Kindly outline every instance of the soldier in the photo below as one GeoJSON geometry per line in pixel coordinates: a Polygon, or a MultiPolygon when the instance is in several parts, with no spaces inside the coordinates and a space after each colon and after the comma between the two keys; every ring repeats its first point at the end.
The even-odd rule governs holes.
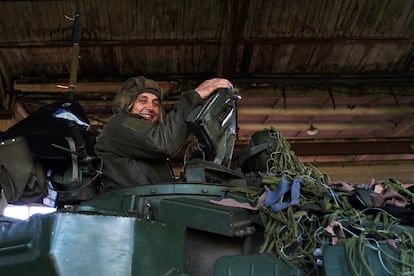
{"type": "Polygon", "coordinates": [[[114,99],[113,106],[113,115],[103,129],[94,148],[97,154],[103,158],[103,190],[105,191],[119,188],[173,181],[174,176],[167,161],[179,151],[190,135],[190,131],[187,127],[185,121],[186,117],[197,105],[201,104],[216,90],[220,88],[231,88],[231,84],[227,79],[217,78],[206,80],[193,90],[185,91],[170,112],[164,116],[164,111],[162,106],[163,92],[161,88],[155,81],[140,76],[128,79],[121,87],[114,99]]]}

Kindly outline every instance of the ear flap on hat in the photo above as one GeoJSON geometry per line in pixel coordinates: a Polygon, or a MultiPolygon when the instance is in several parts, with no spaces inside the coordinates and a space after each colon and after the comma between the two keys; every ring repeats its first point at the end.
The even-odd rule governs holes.
{"type": "Polygon", "coordinates": [[[135,78],[129,78],[128,80],[124,82],[120,88],[115,96],[113,101],[113,105],[112,109],[114,114],[121,113],[121,112],[128,113],[128,108],[129,106],[135,99],[140,92],[140,91],[143,87],[143,82],[141,79],[135,78]]]}
{"type": "MultiPolygon", "coordinates": [[[[129,109],[138,95],[144,92],[148,92],[153,94],[157,96],[162,102],[163,98],[163,91],[161,87],[154,80],[148,79],[142,76],[136,76],[138,77],[133,77],[124,82],[113,99],[113,103],[112,110],[114,114],[121,113],[129,113],[129,109]]],[[[162,115],[160,118],[163,118],[163,113],[165,112],[161,111],[162,115]]]]}

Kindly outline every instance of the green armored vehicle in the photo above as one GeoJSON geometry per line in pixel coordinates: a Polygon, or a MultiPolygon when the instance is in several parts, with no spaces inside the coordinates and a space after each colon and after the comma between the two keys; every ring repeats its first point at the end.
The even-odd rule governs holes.
{"type": "MultiPolygon", "coordinates": [[[[197,141],[196,147],[204,158],[186,155],[183,172],[175,182],[139,186],[98,194],[102,162],[91,150],[96,135],[87,130],[88,121],[75,102],[67,101],[47,106],[4,133],[0,151],[1,174],[0,179],[4,197],[11,203],[39,202],[57,208],[54,213],[33,215],[28,220],[18,220],[2,216],[0,234],[0,275],[387,275],[414,271],[412,259],[414,246],[410,240],[412,229],[397,219],[390,219],[384,210],[364,208],[357,212],[353,201],[356,193],[332,188],[326,175],[320,174],[316,168],[304,166],[295,156],[286,140],[275,129],[267,129],[256,133],[241,154],[237,163],[232,159],[236,135],[236,102],[238,97],[231,90],[221,89],[216,92],[205,105],[195,109],[186,120],[197,141]]],[[[405,196],[410,196],[409,190],[399,190],[405,196]]],[[[386,182],[389,187],[397,183],[386,182]]]]}

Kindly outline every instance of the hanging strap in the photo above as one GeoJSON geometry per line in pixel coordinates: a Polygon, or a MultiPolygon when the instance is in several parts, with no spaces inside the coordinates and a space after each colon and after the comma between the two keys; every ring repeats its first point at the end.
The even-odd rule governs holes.
{"type": "Polygon", "coordinates": [[[74,141],[73,138],[69,137],[65,137],[65,138],[67,141],[68,142],[71,153],[72,165],[72,180],[75,181],[79,181],[79,174],[78,161],[76,153],[76,146],[74,141]]]}
{"type": "Polygon", "coordinates": [[[240,155],[239,160],[239,164],[243,164],[246,160],[252,156],[253,156],[266,149],[269,145],[268,143],[265,143],[258,145],[251,147],[250,147],[240,155]]]}

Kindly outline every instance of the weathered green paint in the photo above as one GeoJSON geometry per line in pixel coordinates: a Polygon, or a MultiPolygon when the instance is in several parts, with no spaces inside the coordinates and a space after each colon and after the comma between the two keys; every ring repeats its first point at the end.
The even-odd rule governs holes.
{"type": "Polygon", "coordinates": [[[157,219],[159,215],[159,209],[160,201],[167,198],[176,197],[188,197],[207,200],[212,199],[217,199],[224,194],[223,192],[226,187],[221,185],[215,185],[184,183],[166,183],[158,185],[145,185],[132,188],[123,189],[103,194],[91,200],[83,202],[80,205],[74,206],[74,211],[92,212],[97,213],[115,215],[131,215],[144,218],[148,218],[148,211],[152,219],[157,219]]]}
{"type": "Polygon", "coordinates": [[[97,275],[101,276],[126,275],[183,275],[185,255],[185,228],[181,226],[142,220],[132,217],[90,215],[70,213],[54,213],[46,215],[36,215],[25,221],[10,224],[1,228],[0,251],[0,275],[97,275]]]}
{"type": "Polygon", "coordinates": [[[180,198],[163,199],[160,204],[159,220],[164,222],[173,223],[186,226],[191,228],[232,237],[236,236],[241,237],[249,235],[254,231],[251,216],[247,210],[240,208],[229,207],[216,205],[204,200],[180,197],[180,198]]]}
{"type": "Polygon", "coordinates": [[[370,275],[363,263],[363,261],[375,276],[385,276],[393,274],[392,272],[399,265],[398,262],[401,251],[392,248],[387,244],[381,244],[375,245],[374,243],[372,247],[364,246],[362,251],[357,247],[350,249],[349,253],[344,245],[330,245],[325,248],[323,252],[323,261],[324,265],[323,268],[326,275],[335,275],[342,276],[353,275],[351,265],[362,275],[370,275]],[[354,256],[351,264],[348,257],[354,256]],[[379,249],[374,249],[377,245],[379,249]]]}
{"type": "Polygon", "coordinates": [[[286,276],[299,276],[303,274],[298,268],[294,268],[290,267],[283,261],[277,258],[271,254],[256,254],[254,255],[244,255],[224,256],[219,258],[216,262],[214,272],[214,276],[227,276],[238,275],[261,276],[265,275],[268,276],[277,276],[281,275],[286,276]]]}

